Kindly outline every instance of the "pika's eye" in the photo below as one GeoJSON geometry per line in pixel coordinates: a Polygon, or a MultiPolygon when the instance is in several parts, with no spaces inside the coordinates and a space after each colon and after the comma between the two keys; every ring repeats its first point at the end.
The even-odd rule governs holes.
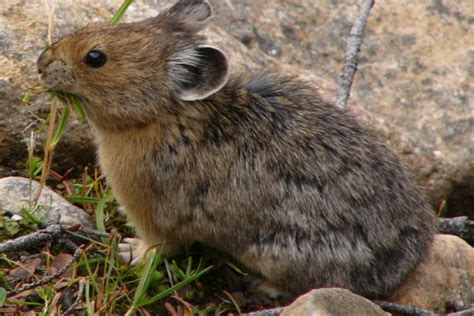
{"type": "Polygon", "coordinates": [[[105,65],[105,64],[107,60],[107,56],[103,53],[97,50],[90,50],[92,51],[88,52],[85,58],[85,63],[89,66],[93,68],[99,68],[105,65]]]}

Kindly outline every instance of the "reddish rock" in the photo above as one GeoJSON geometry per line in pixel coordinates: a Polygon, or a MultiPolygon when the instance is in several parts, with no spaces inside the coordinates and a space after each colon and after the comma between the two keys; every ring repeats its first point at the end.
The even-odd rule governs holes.
{"type": "Polygon", "coordinates": [[[455,307],[466,306],[474,302],[474,250],[471,246],[461,239],[455,236],[449,235],[436,235],[433,245],[428,255],[410,275],[407,279],[392,296],[389,301],[418,307],[439,313],[445,313],[447,307],[455,307]]]}
{"type": "Polygon", "coordinates": [[[324,316],[347,315],[383,316],[387,316],[391,314],[385,312],[378,306],[365,298],[355,294],[348,290],[340,288],[323,288],[321,289],[313,290],[301,296],[283,310],[280,316],[324,316]]]}

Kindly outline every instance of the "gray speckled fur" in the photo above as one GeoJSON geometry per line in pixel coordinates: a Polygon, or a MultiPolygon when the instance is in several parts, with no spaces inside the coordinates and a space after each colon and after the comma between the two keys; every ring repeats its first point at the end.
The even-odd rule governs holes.
{"type": "MultiPolygon", "coordinates": [[[[61,57],[75,76],[66,86],[55,88],[78,94],[86,99],[85,107],[96,135],[100,162],[108,181],[138,232],[149,246],[165,240],[170,249],[198,241],[226,251],[262,276],[272,285],[293,296],[316,287],[341,286],[369,297],[387,296],[418,263],[430,246],[435,228],[434,214],[396,157],[348,114],[323,101],[318,95],[316,89],[297,79],[265,73],[245,78],[234,74],[222,89],[201,101],[180,101],[167,77],[167,62],[177,51],[202,44],[203,38],[196,35],[203,23],[193,28],[192,20],[168,11],[151,20],[118,26],[92,26],[63,39],[42,55],[39,64],[46,74],[49,61],[61,57]],[[73,60],[98,43],[112,56],[105,67],[92,70],[73,60]]],[[[201,6],[204,1],[187,1],[201,6]]]]}

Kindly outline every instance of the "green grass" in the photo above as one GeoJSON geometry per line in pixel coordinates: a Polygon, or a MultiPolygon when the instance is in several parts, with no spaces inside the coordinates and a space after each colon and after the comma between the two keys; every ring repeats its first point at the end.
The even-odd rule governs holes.
{"type": "MultiPolygon", "coordinates": [[[[5,297],[5,292],[45,277],[58,256],[69,252],[60,246],[52,244],[40,249],[18,253],[0,255],[0,315],[5,308],[18,313],[29,311],[42,315],[55,315],[65,311],[68,307],[65,301],[73,302],[79,297],[80,301],[76,309],[88,315],[102,314],[107,315],[117,314],[121,315],[147,312],[153,315],[171,315],[175,312],[179,315],[212,314],[228,312],[236,314],[238,310],[228,295],[239,295],[246,298],[244,302],[240,302],[238,308],[244,310],[253,310],[265,307],[271,307],[278,303],[258,298],[247,288],[247,283],[243,281],[246,272],[231,258],[212,249],[198,245],[171,257],[165,257],[160,249],[155,249],[142,264],[131,266],[120,261],[118,255],[118,245],[123,237],[134,237],[133,229],[127,223],[102,176],[95,170],[90,174],[86,169],[80,177],[70,178],[58,175],[49,177],[48,186],[96,218],[96,230],[108,232],[108,238],[91,238],[83,236],[77,232],[70,233],[76,243],[85,246],[82,256],[67,276],[57,279],[53,282],[13,297],[5,297]],[[10,274],[20,266],[29,264],[32,259],[21,261],[19,256],[30,256],[41,257],[41,262],[36,268],[30,278],[17,280],[12,279],[10,274]]],[[[32,232],[44,227],[42,220],[31,214],[30,210],[25,210],[21,221],[14,221],[6,216],[0,219],[0,242],[32,232]]]]}

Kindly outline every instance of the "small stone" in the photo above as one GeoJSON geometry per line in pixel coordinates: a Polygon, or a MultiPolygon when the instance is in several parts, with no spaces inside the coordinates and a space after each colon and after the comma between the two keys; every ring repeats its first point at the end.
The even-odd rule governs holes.
{"type": "Polygon", "coordinates": [[[459,307],[466,306],[474,302],[474,248],[458,237],[451,235],[444,235],[440,234],[435,236],[434,242],[427,256],[417,267],[391,297],[389,301],[400,304],[413,306],[432,311],[436,313],[445,313],[448,306],[455,306],[459,307]]]}
{"type": "Polygon", "coordinates": [[[320,288],[322,289],[313,290],[301,296],[290,305],[284,309],[280,316],[322,316],[345,315],[359,315],[374,316],[391,315],[383,311],[379,306],[378,306],[365,298],[353,293],[347,289],[337,288],[320,288]]]}
{"type": "MultiPolygon", "coordinates": [[[[46,224],[60,224],[66,226],[70,226],[78,224],[88,228],[94,228],[93,220],[84,210],[71,204],[58,194],[49,188],[44,186],[38,202],[39,207],[31,214],[41,219],[46,224]]],[[[23,209],[29,209],[30,198],[32,198],[39,187],[38,181],[31,181],[31,189],[29,179],[20,177],[7,177],[0,179],[0,209],[1,213],[8,212],[15,214],[14,217],[20,216],[23,209]]]]}
{"type": "Polygon", "coordinates": [[[21,216],[16,214],[14,215],[10,218],[14,221],[20,221],[24,218],[21,216]]]}

